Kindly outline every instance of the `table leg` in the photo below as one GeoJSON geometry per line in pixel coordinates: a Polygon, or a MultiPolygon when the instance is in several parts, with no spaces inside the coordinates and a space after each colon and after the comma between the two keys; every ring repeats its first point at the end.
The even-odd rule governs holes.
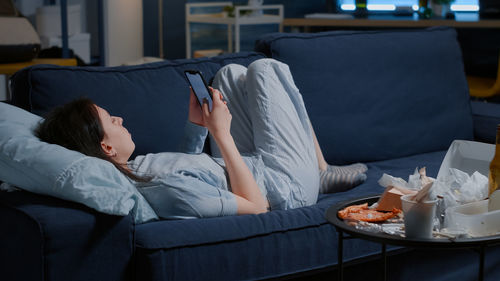
{"type": "Polygon", "coordinates": [[[236,22],[234,29],[235,27],[235,52],[240,52],[240,25],[237,23],[236,22]]]}
{"type": "Polygon", "coordinates": [[[382,251],[383,273],[383,279],[384,281],[387,280],[387,259],[386,248],[386,244],[382,244],[382,251]]]}
{"type": "Polygon", "coordinates": [[[484,260],[485,250],[484,246],[481,246],[479,249],[480,260],[479,263],[479,272],[478,281],[482,281],[484,278],[484,260]]]}
{"type": "Polygon", "coordinates": [[[338,279],[339,281],[343,281],[343,232],[339,229],[337,229],[338,233],[338,279]]]}
{"type": "Polygon", "coordinates": [[[10,94],[8,84],[9,79],[9,75],[0,75],[0,101],[6,101],[10,100],[10,94]]]}
{"type": "Polygon", "coordinates": [[[233,40],[232,29],[232,25],[230,24],[229,23],[227,27],[228,31],[228,40],[227,38],[228,42],[228,53],[232,53],[233,51],[233,40]]]}
{"type": "Polygon", "coordinates": [[[187,21],[185,25],[186,39],[186,58],[191,58],[191,40],[190,23],[188,22],[187,21]]]}

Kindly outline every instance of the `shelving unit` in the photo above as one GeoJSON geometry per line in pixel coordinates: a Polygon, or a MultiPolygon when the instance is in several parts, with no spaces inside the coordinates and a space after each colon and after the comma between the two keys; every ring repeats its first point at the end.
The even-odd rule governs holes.
{"type": "Polygon", "coordinates": [[[279,24],[279,31],[282,32],[282,25],[284,14],[283,5],[264,5],[256,7],[250,6],[235,6],[234,13],[234,17],[230,17],[222,11],[225,6],[232,6],[233,2],[214,2],[212,3],[198,3],[186,4],[186,57],[190,59],[192,55],[191,40],[191,33],[190,31],[191,23],[218,24],[222,24],[227,25],[227,30],[228,52],[233,52],[233,27],[234,29],[234,37],[235,45],[234,52],[240,52],[240,27],[244,25],[279,24]],[[197,14],[193,13],[193,10],[198,8],[220,8],[221,12],[217,13],[203,14],[197,14]],[[240,15],[240,11],[259,11],[262,10],[262,15],[255,16],[253,15],[240,15]],[[273,10],[278,12],[278,14],[264,14],[264,11],[268,11],[273,10]]]}

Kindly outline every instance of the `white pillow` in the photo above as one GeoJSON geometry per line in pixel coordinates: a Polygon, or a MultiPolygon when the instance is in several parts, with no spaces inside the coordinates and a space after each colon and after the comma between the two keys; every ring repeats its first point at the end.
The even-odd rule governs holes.
{"type": "Polygon", "coordinates": [[[50,144],[41,141],[32,133],[42,118],[41,118],[22,109],[0,102],[0,180],[28,191],[81,203],[100,212],[115,215],[128,215],[132,209],[136,224],[158,218],[147,202],[137,190],[133,183],[109,162],[98,158],[85,156],[84,154],[70,150],[58,145],[50,144]]]}

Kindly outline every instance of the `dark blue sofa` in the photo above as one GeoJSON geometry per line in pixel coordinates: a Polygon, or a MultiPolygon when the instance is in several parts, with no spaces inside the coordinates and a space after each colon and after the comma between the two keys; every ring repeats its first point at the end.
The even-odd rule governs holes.
{"type": "MultiPolygon", "coordinates": [[[[337,232],[324,218],[327,208],[333,204],[357,197],[380,194],[384,189],[376,183],[383,173],[405,178],[417,167],[426,166],[429,175],[435,177],[448,146],[455,139],[473,139],[493,143],[496,124],[500,122],[500,105],[470,102],[460,51],[454,29],[435,28],[426,30],[350,32],[344,31],[310,34],[272,34],[264,36],[256,45],[256,52],[232,54],[211,58],[168,61],[143,65],[106,68],[80,67],[34,66],[16,73],[11,79],[12,103],[42,116],[53,107],[83,95],[89,97],[115,115],[122,116],[136,143],[136,154],[177,150],[187,115],[188,93],[182,70],[195,68],[201,70],[208,81],[224,65],[231,63],[247,65],[257,59],[269,56],[287,63],[302,94],[320,143],[329,162],[339,164],[362,161],[369,164],[368,178],[365,183],[347,192],[321,195],[316,205],[287,211],[274,211],[265,214],[190,220],[158,221],[135,225],[132,216],[113,216],[100,213],[80,204],[22,191],[0,193],[0,280],[248,280],[283,278],[312,279],[335,278],[337,259],[337,232]]],[[[475,280],[477,276],[478,255],[470,250],[425,251],[391,248],[389,259],[389,280],[475,280]]],[[[377,255],[381,245],[353,238],[345,242],[344,254],[347,261],[346,279],[379,279],[377,255]]],[[[500,247],[486,249],[486,280],[500,279],[499,261],[500,247]]]]}

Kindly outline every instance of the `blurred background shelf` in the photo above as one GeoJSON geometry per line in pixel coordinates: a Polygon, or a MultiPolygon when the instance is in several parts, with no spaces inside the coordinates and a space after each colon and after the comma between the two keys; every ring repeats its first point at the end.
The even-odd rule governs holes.
{"type": "Polygon", "coordinates": [[[365,18],[288,18],[284,19],[283,24],[286,27],[306,28],[315,27],[365,27],[370,28],[374,27],[381,28],[421,28],[437,26],[448,26],[456,28],[461,28],[500,29],[500,19],[480,19],[478,13],[456,13],[456,19],[419,19],[417,15],[404,17],[389,15],[376,15],[365,18]]]}
{"type": "Polygon", "coordinates": [[[210,3],[198,3],[186,4],[186,57],[191,59],[192,55],[191,34],[190,29],[192,23],[217,24],[227,25],[227,52],[240,52],[240,44],[241,38],[240,30],[241,26],[248,25],[279,24],[279,31],[283,32],[282,24],[284,16],[284,9],[283,5],[242,6],[234,6],[234,16],[230,16],[227,12],[224,12],[224,7],[233,7],[233,2],[214,2],[210,3]],[[220,11],[216,13],[195,13],[196,10],[201,8],[216,8],[220,11]],[[240,15],[245,11],[249,11],[249,15],[240,15]],[[269,14],[266,12],[273,12],[278,14],[269,14]],[[233,28],[234,30],[234,39],[233,36],[233,28]],[[233,39],[235,47],[233,47],[233,39]]]}

